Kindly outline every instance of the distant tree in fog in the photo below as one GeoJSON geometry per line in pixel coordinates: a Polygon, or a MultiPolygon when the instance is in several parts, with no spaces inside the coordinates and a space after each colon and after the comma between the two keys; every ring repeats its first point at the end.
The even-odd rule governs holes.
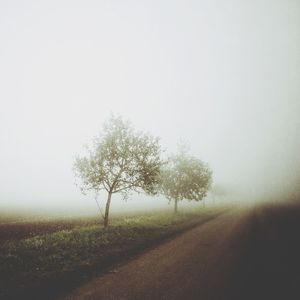
{"type": "Polygon", "coordinates": [[[149,194],[156,194],[162,162],[160,157],[161,153],[161,148],[159,143],[159,139],[145,133],[136,131],[128,121],[124,121],[121,117],[116,117],[112,116],[104,126],[103,131],[101,136],[95,139],[93,144],[89,151],[88,155],[76,158],[74,166],[75,173],[81,180],[81,187],[82,191],[93,190],[97,192],[104,189],[107,193],[107,198],[104,219],[104,227],[108,227],[109,212],[112,194],[121,193],[125,198],[130,191],[143,191],[149,194]]]}
{"type": "Polygon", "coordinates": [[[212,183],[212,172],[206,163],[195,157],[188,155],[184,151],[180,151],[180,153],[170,157],[167,164],[161,168],[161,191],[170,201],[174,201],[174,212],[177,213],[178,209],[178,201],[186,199],[187,200],[191,200],[200,201],[205,197],[212,183]]]}
{"type": "Polygon", "coordinates": [[[213,200],[214,202],[216,197],[218,198],[225,197],[227,195],[227,191],[223,186],[216,184],[215,184],[211,187],[210,192],[211,196],[212,195],[213,200]]]}

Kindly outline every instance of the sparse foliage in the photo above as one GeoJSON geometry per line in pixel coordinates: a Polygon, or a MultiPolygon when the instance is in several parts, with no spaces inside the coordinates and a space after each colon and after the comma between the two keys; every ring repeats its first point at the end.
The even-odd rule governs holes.
{"type": "Polygon", "coordinates": [[[192,156],[187,155],[185,152],[181,151],[180,153],[169,158],[167,165],[162,168],[161,175],[161,191],[170,201],[174,199],[174,211],[177,213],[178,200],[191,200],[200,201],[206,196],[212,182],[212,172],[207,164],[192,156]]]}
{"type": "Polygon", "coordinates": [[[108,194],[106,205],[104,220],[104,226],[107,227],[108,223],[109,210],[112,194],[121,193],[125,198],[131,190],[138,192],[144,191],[148,194],[155,194],[157,189],[162,161],[160,157],[161,153],[161,148],[159,144],[159,139],[145,133],[135,131],[132,126],[128,121],[124,121],[121,117],[116,117],[112,116],[104,126],[103,131],[101,136],[95,139],[92,147],[89,151],[88,155],[84,157],[77,157],[74,166],[76,175],[81,179],[81,184],[82,191],[93,190],[98,193],[101,190],[105,190],[108,194]]]}

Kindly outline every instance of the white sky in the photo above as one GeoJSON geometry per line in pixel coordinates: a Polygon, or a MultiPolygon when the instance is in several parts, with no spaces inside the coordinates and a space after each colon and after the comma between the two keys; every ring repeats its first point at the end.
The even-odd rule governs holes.
{"type": "Polygon", "coordinates": [[[89,200],[75,187],[72,166],[74,157],[100,130],[103,122],[111,112],[118,113],[131,120],[136,127],[160,136],[163,145],[172,152],[180,137],[189,142],[192,153],[209,163],[213,169],[215,182],[238,188],[250,197],[266,192],[293,191],[299,182],[300,151],[300,2],[296,0],[237,1],[232,0],[188,1],[26,1],[0,0],[0,204],[21,203],[52,204],[85,203],[89,200]]]}

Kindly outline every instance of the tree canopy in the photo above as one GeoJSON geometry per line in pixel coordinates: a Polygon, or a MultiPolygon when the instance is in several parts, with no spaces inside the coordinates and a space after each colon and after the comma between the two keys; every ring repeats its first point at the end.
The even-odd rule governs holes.
{"type": "Polygon", "coordinates": [[[186,199],[187,200],[191,200],[200,201],[205,197],[212,183],[212,172],[206,163],[195,157],[187,155],[186,153],[180,153],[170,157],[167,164],[162,168],[161,175],[161,192],[170,200],[174,200],[175,204],[175,212],[177,212],[177,205],[178,201],[186,199]]]}
{"type": "Polygon", "coordinates": [[[105,124],[101,135],[95,139],[86,156],[76,158],[74,166],[75,173],[81,180],[81,187],[82,191],[93,190],[97,192],[104,190],[108,193],[104,221],[104,226],[108,226],[108,217],[111,198],[112,194],[117,193],[122,193],[125,197],[129,191],[134,191],[139,192],[143,191],[149,194],[156,194],[162,162],[160,157],[161,153],[161,149],[158,138],[146,133],[136,131],[128,121],[124,121],[121,117],[116,117],[112,116],[105,124]]]}

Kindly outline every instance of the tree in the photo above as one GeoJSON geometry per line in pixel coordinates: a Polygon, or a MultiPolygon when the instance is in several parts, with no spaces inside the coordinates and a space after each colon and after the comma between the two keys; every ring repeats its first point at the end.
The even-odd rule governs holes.
{"type": "Polygon", "coordinates": [[[168,163],[162,168],[161,175],[161,192],[170,200],[168,201],[174,200],[174,212],[177,213],[179,200],[191,200],[200,201],[205,197],[212,183],[212,172],[207,164],[196,158],[185,153],[182,152],[169,158],[168,163]]]}
{"type": "Polygon", "coordinates": [[[120,117],[112,116],[104,125],[102,135],[94,140],[92,148],[88,149],[88,154],[83,157],[77,157],[75,161],[74,168],[76,176],[81,179],[81,188],[84,194],[88,190],[93,190],[97,193],[101,190],[107,191],[107,199],[105,208],[104,223],[104,227],[108,227],[109,212],[112,194],[119,193],[126,197],[130,191],[134,191],[139,192],[143,191],[149,194],[156,194],[162,162],[160,157],[161,153],[161,148],[159,144],[159,139],[145,133],[135,131],[130,122],[124,120],[120,117]]]}
{"type": "Polygon", "coordinates": [[[213,200],[213,203],[215,203],[215,199],[216,197],[219,198],[225,197],[227,194],[227,189],[225,189],[222,185],[214,184],[211,189],[210,192],[212,196],[213,200]]]}

